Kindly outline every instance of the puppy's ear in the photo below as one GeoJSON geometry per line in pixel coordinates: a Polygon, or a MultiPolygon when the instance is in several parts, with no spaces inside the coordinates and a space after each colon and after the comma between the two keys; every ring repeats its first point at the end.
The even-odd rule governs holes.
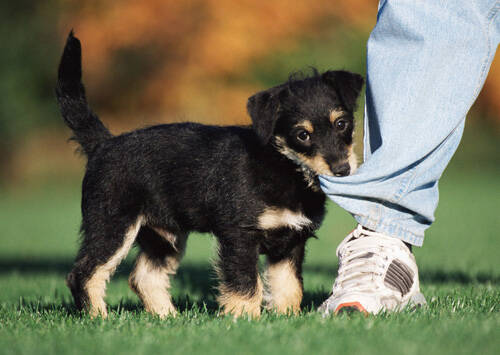
{"type": "Polygon", "coordinates": [[[364,82],[363,76],[357,74],[346,71],[326,71],[322,76],[323,80],[333,87],[341,99],[345,107],[350,111],[353,112],[356,106],[356,101],[359,95],[364,82]]]}
{"type": "Polygon", "coordinates": [[[280,100],[283,85],[280,85],[257,93],[249,98],[247,104],[247,109],[252,121],[253,128],[262,144],[264,145],[268,143],[273,133],[276,123],[280,100]]]}

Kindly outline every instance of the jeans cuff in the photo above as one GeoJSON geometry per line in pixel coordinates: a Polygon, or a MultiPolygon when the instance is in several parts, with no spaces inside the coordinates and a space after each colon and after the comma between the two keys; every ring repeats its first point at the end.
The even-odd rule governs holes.
{"type": "Polygon", "coordinates": [[[424,240],[424,235],[417,235],[407,230],[396,224],[392,223],[387,223],[379,221],[374,220],[364,216],[355,215],[354,217],[358,223],[367,228],[386,235],[397,238],[405,242],[418,247],[422,247],[424,240]]]}

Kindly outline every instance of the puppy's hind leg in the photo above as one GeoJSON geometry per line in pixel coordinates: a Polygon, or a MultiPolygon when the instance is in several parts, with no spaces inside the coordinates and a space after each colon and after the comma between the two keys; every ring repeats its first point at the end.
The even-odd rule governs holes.
{"type": "Polygon", "coordinates": [[[89,311],[92,318],[100,315],[104,318],[108,316],[104,300],[106,283],[114,272],[121,261],[125,258],[133,244],[143,221],[142,215],[131,222],[119,221],[106,221],[106,223],[97,223],[87,224],[84,220],[83,227],[83,240],[73,269],[67,279],[67,283],[73,295],[77,308],[81,309],[86,307],[89,311]]]}
{"type": "Polygon", "coordinates": [[[185,249],[187,238],[187,234],[180,234],[174,235],[163,230],[143,227],[139,233],[137,240],[141,248],[141,251],[137,258],[135,267],[129,278],[129,285],[143,302],[146,310],[151,313],[159,316],[163,318],[169,315],[176,315],[176,310],[172,302],[170,294],[168,290],[170,287],[170,276],[175,274],[185,249]]]}

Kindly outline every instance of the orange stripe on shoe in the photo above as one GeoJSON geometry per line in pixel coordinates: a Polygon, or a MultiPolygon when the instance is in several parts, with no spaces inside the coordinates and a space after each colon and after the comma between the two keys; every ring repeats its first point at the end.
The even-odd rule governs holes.
{"type": "Polygon", "coordinates": [[[364,307],[358,302],[346,302],[348,303],[343,303],[339,304],[335,311],[335,314],[337,314],[344,308],[354,308],[363,313],[366,315],[368,315],[368,313],[364,307]]]}

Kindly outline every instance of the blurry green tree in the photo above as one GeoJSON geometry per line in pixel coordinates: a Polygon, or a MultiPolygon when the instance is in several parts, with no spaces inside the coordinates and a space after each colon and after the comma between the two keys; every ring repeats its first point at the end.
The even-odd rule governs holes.
{"type": "Polygon", "coordinates": [[[55,70],[54,65],[60,46],[60,36],[57,30],[58,8],[58,1],[49,0],[42,2],[28,0],[0,1],[0,132],[0,179],[8,173],[9,161],[16,146],[16,140],[24,136],[26,132],[39,126],[57,122],[58,118],[54,97],[55,70]]]}

